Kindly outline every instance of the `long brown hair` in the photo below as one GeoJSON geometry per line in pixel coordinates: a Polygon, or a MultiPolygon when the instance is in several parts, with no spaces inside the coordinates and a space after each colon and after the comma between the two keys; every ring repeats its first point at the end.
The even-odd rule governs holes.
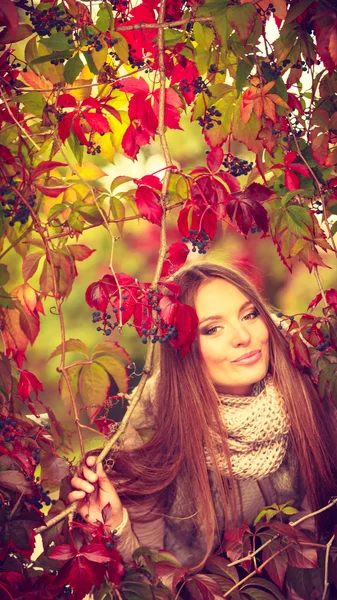
{"type": "MultiPolygon", "coordinates": [[[[122,475],[123,482],[119,481],[119,491],[126,502],[143,498],[156,499],[164,512],[168,510],[175,493],[175,483],[179,474],[184,473],[191,507],[195,507],[199,521],[206,528],[207,544],[205,560],[213,549],[216,520],[205,459],[204,448],[208,448],[215,467],[215,473],[222,499],[226,529],[229,507],[237,520],[237,505],[235,495],[229,491],[235,489],[225,429],[219,414],[217,394],[200,355],[197,339],[183,360],[169,343],[158,345],[156,360],[158,375],[155,403],[155,432],[152,438],[139,448],[131,451],[121,450],[116,455],[115,476],[122,475]],[[216,465],[214,443],[209,431],[215,431],[222,437],[224,450],[230,473],[228,478],[222,477],[216,465]]],[[[269,371],[273,377],[274,384],[284,398],[291,423],[290,434],[298,459],[309,503],[313,511],[327,504],[332,496],[337,494],[336,450],[333,441],[335,433],[330,415],[330,406],[323,406],[308,374],[301,373],[293,366],[289,353],[287,340],[270,316],[271,308],[256,288],[248,281],[247,276],[232,268],[209,262],[198,262],[183,268],[174,275],[174,279],[180,286],[179,300],[194,307],[195,297],[200,287],[211,279],[220,278],[236,286],[257,308],[269,331],[270,360],[269,371]]],[[[316,524],[320,535],[332,530],[335,517],[335,507],[316,516],[316,524]]]]}

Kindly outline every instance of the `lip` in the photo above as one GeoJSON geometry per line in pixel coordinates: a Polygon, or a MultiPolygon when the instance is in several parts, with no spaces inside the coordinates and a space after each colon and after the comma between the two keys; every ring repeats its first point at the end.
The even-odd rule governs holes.
{"type": "Polygon", "coordinates": [[[261,355],[261,350],[256,350],[258,351],[253,351],[245,354],[243,355],[239,358],[232,362],[239,364],[252,364],[256,362],[260,359],[261,355]]]}

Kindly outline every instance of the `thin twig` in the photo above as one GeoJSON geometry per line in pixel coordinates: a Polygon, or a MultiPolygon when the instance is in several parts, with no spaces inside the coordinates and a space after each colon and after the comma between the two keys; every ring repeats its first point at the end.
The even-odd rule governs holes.
{"type": "Polygon", "coordinates": [[[326,298],[325,292],[322,285],[318,271],[318,270],[317,266],[314,266],[314,273],[318,286],[324,302],[325,307],[327,307],[329,306],[326,298]]]}
{"type": "Polygon", "coordinates": [[[329,555],[330,549],[335,537],[334,533],[326,545],[325,563],[324,576],[324,588],[323,593],[322,600],[325,600],[328,590],[329,585],[328,576],[328,569],[329,555]]]}

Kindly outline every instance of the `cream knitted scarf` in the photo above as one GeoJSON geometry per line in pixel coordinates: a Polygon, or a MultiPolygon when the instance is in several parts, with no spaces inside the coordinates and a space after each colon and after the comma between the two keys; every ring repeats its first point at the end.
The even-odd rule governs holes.
{"type": "MultiPolygon", "coordinates": [[[[252,395],[247,397],[219,394],[219,408],[222,420],[226,429],[233,473],[235,479],[252,479],[257,480],[273,473],[281,466],[286,453],[290,424],[283,397],[275,388],[271,375],[267,375],[265,379],[254,386],[252,395]]],[[[229,476],[229,471],[226,459],[221,451],[217,452],[217,463],[221,472],[229,476]]],[[[212,460],[206,448],[205,454],[207,466],[212,470],[212,460]]],[[[220,439],[215,433],[213,437],[216,446],[221,450],[220,439]]]]}

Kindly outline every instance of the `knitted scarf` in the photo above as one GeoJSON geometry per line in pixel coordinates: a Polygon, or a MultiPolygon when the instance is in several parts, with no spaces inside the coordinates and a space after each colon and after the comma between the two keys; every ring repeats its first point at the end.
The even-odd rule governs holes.
{"type": "MultiPolygon", "coordinates": [[[[283,397],[275,388],[271,375],[267,375],[264,380],[254,385],[252,396],[239,396],[219,394],[219,408],[222,420],[225,425],[234,479],[252,479],[257,480],[277,471],[284,459],[287,448],[290,424],[283,397]]],[[[226,459],[221,450],[221,441],[218,435],[213,434],[214,446],[219,448],[216,453],[218,467],[223,474],[230,475],[226,459]]],[[[205,449],[205,455],[208,468],[212,470],[212,461],[207,449],[205,449]]]]}

